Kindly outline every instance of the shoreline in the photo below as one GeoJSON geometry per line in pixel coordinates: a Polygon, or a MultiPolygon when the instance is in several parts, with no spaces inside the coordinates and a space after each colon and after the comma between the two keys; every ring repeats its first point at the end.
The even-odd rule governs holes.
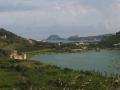
{"type": "Polygon", "coordinates": [[[43,50],[39,50],[30,52],[26,52],[28,55],[28,59],[34,56],[38,55],[51,54],[62,54],[66,53],[64,54],[77,53],[81,53],[92,52],[96,52],[107,51],[111,51],[115,50],[119,51],[120,49],[116,48],[118,49],[113,48],[115,49],[111,48],[106,48],[104,49],[100,49],[100,51],[96,51],[95,49],[88,50],[77,52],[73,52],[61,51],[53,49],[51,49],[45,50],[47,49],[43,50]]]}
{"type": "MultiPolygon", "coordinates": [[[[10,60],[6,58],[6,59],[1,62],[5,62],[4,63],[0,63],[0,67],[1,65],[2,67],[0,70],[1,75],[0,80],[1,86],[0,84],[0,89],[4,90],[12,90],[13,88],[17,90],[20,89],[26,90],[30,90],[31,87],[36,90],[35,88],[39,89],[43,87],[44,87],[45,90],[50,90],[48,89],[55,90],[62,90],[66,87],[70,89],[71,90],[78,90],[82,88],[82,89],[87,90],[91,90],[89,89],[95,90],[98,88],[97,90],[106,90],[106,88],[110,88],[108,89],[110,90],[117,79],[117,77],[107,77],[100,74],[102,73],[91,71],[77,71],[67,68],[61,68],[55,65],[49,65],[51,64],[42,63],[37,61],[17,62],[19,61],[8,61],[10,60]],[[100,85],[97,87],[96,86],[96,85],[100,85]],[[7,88],[9,89],[4,89],[7,88]],[[6,79],[5,77],[6,75],[6,79]]],[[[0,58],[1,61],[3,59],[1,58],[0,58]]],[[[119,86],[115,87],[118,88],[118,87],[119,86]]]]}
{"type": "MultiPolygon", "coordinates": [[[[119,78],[117,77],[120,77],[118,74],[110,74],[113,76],[108,76],[105,72],[105,75],[101,74],[101,72],[91,71],[75,70],[67,68],[63,68],[56,66],[58,65],[53,65],[46,63],[45,63],[38,61],[31,60],[25,61],[17,61],[5,58],[4,61],[1,57],[0,60],[1,60],[0,67],[0,83],[4,86],[0,86],[0,89],[4,90],[4,88],[8,88],[8,90],[17,89],[15,90],[19,89],[30,90],[31,87],[36,90],[37,87],[37,89],[41,89],[50,90],[48,89],[55,90],[64,90],[65,87],[69,88],[71,90],[77,90],[81,89],[88,90],[106,90],[106,88],[110,90],[116,90],[110,88],[119,88],[120,82],[119,78]],[[6,79],[5,77],[6,75],[6,79]],[[1,81],[2,80],[4,81],[1,81]]],[[[40,54],[46,54],[46,49],[45,52],[40,54]]]]}
{"type": "MultiPolygon", "coordinates": [[[[31,58],[35,56],[40,56],[40,55],[51,55],[51,54],[77,54],[78,53],[78,54],[82,54],[82,53],[88,53],[88,52],[96,52],[95,50],[89,50],[89,51],[85,51],[85,52],[76,52],[76,53],[62,52],[60,53],[60,52],[58,52],[56,53],[56,52],[39,53],[39,54],[35,54],[35,55],[31,56],[31,58]]],[[[112,73],[114,77],[116,75],[119,74],[120,75],[119,73],[112,72],[108,74],[108,72],[104,71],[103,72],[100,71],[97,71],[97,70],[83,70],[83,71],[89,71],[89,72],[94,71],[98,73],[103,73],[105,75],[105,74],[108,74],[110,76],[112,73]]],[[[114,50],[116,51],[115,49],[101,49],[101,51],[100,52],[102,52],[102,51],[114,51],[114,50]]],[[[39,60],[33,60],[33,59],[29,59],[33,61],[38,61],[38,62],[42,62],[42,61],[39,61],[39,60]]],[[[54,65],[60,67],[60,68],[63,68],[63,67],[61,67],[59,65],[51,64],[51,65],[54,65]]],[[[43,63],[50,64],[46,62],[43,62],[43,63]]],[[[74,69],[75,71],[78,71],[74,69]]],[[[82,71],[81,69],[80,71],[82,71]]],[[[68,67],[65,67],[68,68],[68,67]]],[[[118,51],[118,50],[117,51],[118,51]]],[[[70,69],[70,68],[69,69],[70,69]]],[[[72,69],[72,68],[71,68],[72,69]]]]}

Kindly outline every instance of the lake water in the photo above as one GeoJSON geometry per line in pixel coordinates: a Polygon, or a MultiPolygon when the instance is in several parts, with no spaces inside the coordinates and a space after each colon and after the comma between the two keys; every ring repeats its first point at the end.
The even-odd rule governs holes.
{"type": "Polygon", "coordinates": [[[37,55],[31,58],[31,60],[36,60],[47,63],[56,65],[61,67],[65,67],[76,70],[91,71],[95,71],[102,72],[106,72],[110,74],[111,73],[119,73],[120,75],[120,51],[118,50],[114,50],[110,51],[108,50],[104,50],[100,52],[95,52],[91,51],[83,53],[72,53],[56,54],[51,54],[41,55],[37,55]]]}

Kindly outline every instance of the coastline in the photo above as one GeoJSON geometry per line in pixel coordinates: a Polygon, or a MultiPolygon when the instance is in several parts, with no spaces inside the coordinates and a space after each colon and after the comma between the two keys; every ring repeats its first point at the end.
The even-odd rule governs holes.
{"type": "MultiPolygon", "coordinates": [[[[95,49],[85,50],[86,51],[73,52],[65,51],[61,51],[54,49],[45,49],[43,50],[38,50],[30,52],[25,52],[28,54],[28,58],[29,60],[32,56],[37,55],[50,54],[60,54],[58,53],[63,54],[61,53],[65,54],[63,53],[69,53],[67,54],[72,53],[80,53],[93,52],[97,52],[95,49]]],[[[102,51],[106,51],[106,50],[110,51],[117,50],[119,51],[120,49],[118,48],[105,48],[103,49],[103,48],[99,50],[101,51],[97,51],[99,52],[102,51]]]]}
{"type": "MultiPolygon", "coordinates": [[[[53,55],[54,56],[55,55],[56,56],[57,54],[60,54],[60,55],[67,55],[68,54],[68,55],[74,55],[74,54],[77,54],[78,55],[78,54],[84,54],[85,53],[85,54],[89,54],[89,53],[96,53],[96,51],[94,50],[85,51],[85,52],[77,52],[76,53],[74,52],[74,53],[69,53],[69,52],[57,52],[56,54],[55,52],[46,52],[46,53],[39,53],[39,54],[35,54],[35,56],[34,55],[31,57],[30,60],[39,61],[39,59],[36,60],[35,59],[34,57],[37,57],[38,58],[39,56],[44,56],[45,55],[46,56],[46,55],[53,55]],[[33,58],[32,58],[33,57],[33,58]]],[[[114,74],[114,77],[116,74],[119,74],[115,72],[108,72],[105,70],[105,71],[98,71],[98,70],[95,70],[93,69],[93,71],[95,71],[95,72],[100,72],[101,73],[102,72],[104,74],[105,73],[109,74],[109,77],[111,74],[114,74]]],[[[107,52],[110,51],[110,54],[112,50],[113,52],[116,51],[115,49],[101,49],[99,52],[97,52],[98,53],[100,52],[101,55],[101,52],[105,53],[104,52],[107,52]]],[[[43,58],[43,61],[42,58],[40,59],[41,61],[40,62],[44,62],[45,59],[43,58]]],[[[59,64],[57,65],[55,63],[51,65],[55,65],[60,67],[59,64]]],[[[84,70],[84,71],[90,71],[91,72],[92,70],[84,70]]],[[[48,62],[45,63],[50,64],[48,62]]],[[[67,68],[70,68],[70,67],[67,67],[67,68]]],[[[77,69],[74,69],[76,71],[77,69]]],[[[73,68],[71,68],[72,70],[73,68]]],[[[63,68],[61,67],[61,68],[63,68]]],[[[118,50],[117,51],[118,51],[118,50]]],[[[47,59],[48,60],[48,59],[47,59]]],[[[53,60],[52,60],[53,61],[53,60]]],[[[52,62],[53,63],[53,62],[52,62]]],[[[64,66],[63,66],[64,67],[64,66]]],[[[109,70],[109,69],[108,70],[109,70]]]]}
{"type": "MultiPolygon", "coordinates": [[[[104,77],[100,72],[88,71],[78,71],[67,68],[61,68],[55,65],[47,64],[48,63],[43,63],[39,61],[30,60],[26,61],[17,61],[11,60],[7,58],[0,58],[1,63],[0,64],[0,89],[4,90],[5,88],[9,89],[7,90],[15,88],[14,89],[30,90],[30,88],[35,89],[39,89],[50,90],[48,89],[55,90],[63,90],[65,87],[70,89],[73,90],[77,90],[81,89],[88,90],[92,89],[93,90],[106,90],[106,87],[108,90],[112,90],[112,88],[119,88],[120,80],[119,82],[118,75],[113,75],[113,77],[109,76],[108,78],[107,73],[104,77]],[[6,78],[3,77],[7,76],[6,77],[6,78]],[[1,81],[2,80],[4,81],[1,81]]],[[[42,50],[44,51],[39,51],[39,54],[47,54],[51,52],[52,54],[51,50],[42,50]]],[[[31,53],[32,55],[30,56],[37,54],[38,56],[38,52],[34,52],[34,53],[35,54],[31,53]]]]}

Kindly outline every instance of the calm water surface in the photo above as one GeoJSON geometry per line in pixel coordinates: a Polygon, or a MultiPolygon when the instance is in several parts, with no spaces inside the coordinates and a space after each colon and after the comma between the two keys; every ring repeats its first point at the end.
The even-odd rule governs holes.
{"type": "Polygon", "coordinates": [[[120,51],[115,50],[109,51],[105,50],[107,51],[103,50],[105,51],[98,52],[94,52],[90,51],[92,52],[78,53],[71,53],[67,54],[69,53],[61,54],[51,54],[41,55],[37,55],[31,58],[31,60],[37,60],[42,62],[46,62],[47,63],[56,65],[61,67],[65,67],[76,70],[83,70],[87,71],[85,70],[93,71],[93,70],[101,72],[107,71],[105,72],[110,73],[119,73],[120,75],[120,51]]]}

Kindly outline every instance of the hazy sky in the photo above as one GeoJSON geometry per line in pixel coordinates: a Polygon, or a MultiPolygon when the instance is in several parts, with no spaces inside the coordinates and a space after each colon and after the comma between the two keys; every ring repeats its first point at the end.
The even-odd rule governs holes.
{"type": "Polygon", "coordinates": [[[71,35],[87,36],[88,35],[96,35],[104,33],[110,33],[118,31],[120,26],[120,0],[0,0],[0,27],[5,28],[22,36],[37,39],[45,38],[48,36],[52,34],[57,34],[62,36],[67,37],[71,35]]]}

